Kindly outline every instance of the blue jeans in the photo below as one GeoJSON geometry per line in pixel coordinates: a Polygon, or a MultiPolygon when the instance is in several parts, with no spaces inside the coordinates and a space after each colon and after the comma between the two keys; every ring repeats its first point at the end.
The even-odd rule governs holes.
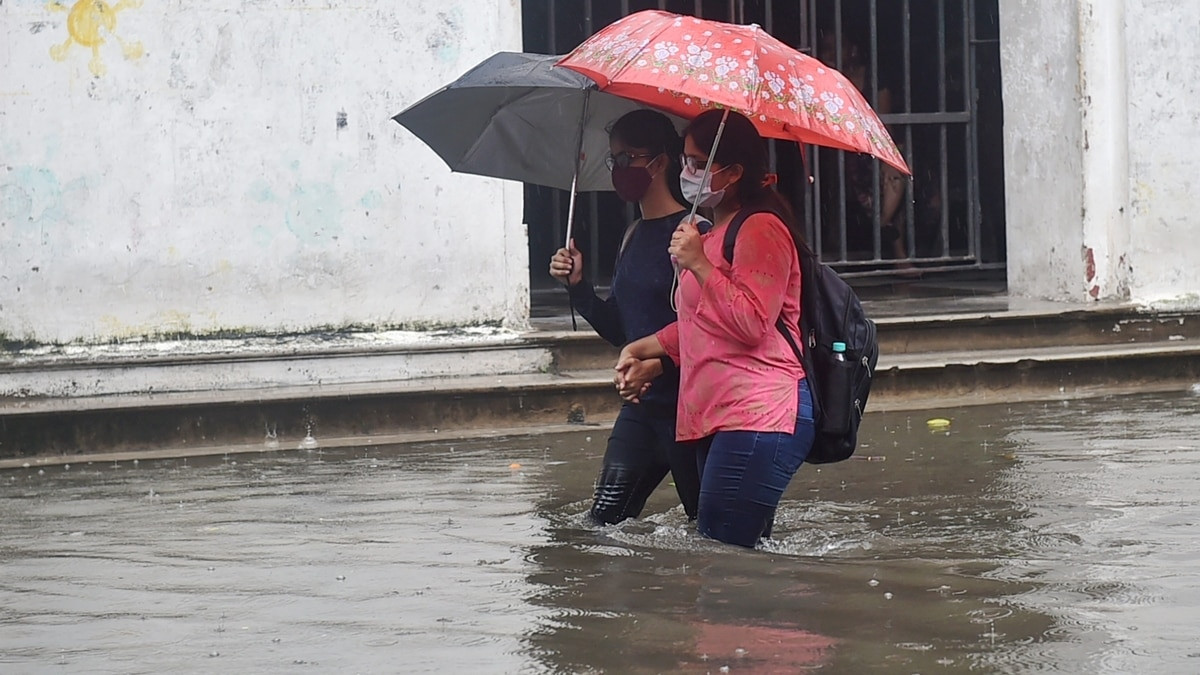
{"type": "Polygon", "coordinates": [[[646,406],[638,404],[624,404],[609,437],[602,468],[595,484],[591,517],[603,524],[613,524],[640,514],[647,500],[668,473],[672,474],[676,489],[688,518],[696,518],[699,487],[699,476],[694,451],[690,444],[675,442],[675,417],[657,415],[646,406]]]}
{"type": "Polygon", "coordinates": [[[799,402],[794,433],[743,431],[720,431],[699,443],[697,459],[700,468],[701,480],[697,524],[700,533],[726,543],[752,547],[764,536],[768,535],[778,504],[787,485],[806,457],[813,443],[814,433],[812,401],[807,379],[798,383],[799,402]]]}

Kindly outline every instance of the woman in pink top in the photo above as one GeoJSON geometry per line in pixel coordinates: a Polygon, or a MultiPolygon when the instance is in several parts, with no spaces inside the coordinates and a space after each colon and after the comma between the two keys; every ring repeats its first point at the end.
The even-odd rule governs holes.
{"type": "Polygon", "coordinates": [[[681,384],[676,431],[678,440],[696,442],[701,481],[697,521],[699,532],[725,542],[751,547],[769,533],[775,510],[788,483],[807,455],[814,437],[811,396],[801,364],[775,324],[781,316],[798,345],[801,279],[789,206],[771,189],[766,144],[747,117],[730,111],[708,182],[700,182],[723,112],[715,110],[700,114],[686,129],[681,186],[686,197],[713,209],[715,226],[704,236],[686,219],[676,230],[668,250],[679,263],[678,321],[625,347],[618,362],[617,384],[623,395],[634,400],[646,387],[629,375],[637,361],[668,356],[680,366],[681,384]],[[742,209],[750,213],[738,233],[732,266],[725,260],[722,248],[726,227],[742,209]],[[755,213],[766,208],[776,213],[755,213]]]}

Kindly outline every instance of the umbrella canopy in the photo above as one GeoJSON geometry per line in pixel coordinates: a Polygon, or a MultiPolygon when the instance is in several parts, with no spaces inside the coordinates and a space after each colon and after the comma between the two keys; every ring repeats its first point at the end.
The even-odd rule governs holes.
{"type": "Polygon", "coordinates": [[[712,108],[729,108],[749,117],[764,136],[869,154],[907,173],[911,173],[888,132],[857,88],[841,73],[781,42],[755,25],[739,25],[695,18],[648,9],[622,18],[593,35],[560,61],[559,65],[588,76],[599,84],[602,91],[632,99],[688,119],[712,108]]]}
{"type": "Polygon", "coordinates": [[[604,162],[609,150],[607,127],[626,112],[645,107],[642,103],[597,91],[596,82],[574,71],[554,67],[560,56],[504,52],[489,57],[461,77],[394,116],[395,121],[412,131],[436,152],[453,171],[521,181],[570,191],[578,168],[577,191],[612,191],[610,173],[604,162]]]}

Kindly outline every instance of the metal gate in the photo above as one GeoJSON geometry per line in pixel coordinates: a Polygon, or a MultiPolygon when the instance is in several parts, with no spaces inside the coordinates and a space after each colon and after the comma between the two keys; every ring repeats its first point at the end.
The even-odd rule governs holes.
{"type": "MultiPolygon", "coordinates": [[[[771,159],[781,190],[803,217],[809,244],[846,277],[903,277],[916,274],[959,273],[1004,268],[1004,231],[1002,141],[997,0],[619,0],[523,0],[524,49],[531,52],[566,53],[598,29],[629,13],[653,8],[737,23],[757,23],[777,38],[838,68],[861,89],[900,146],[913,173],[911,180],[864,155],[771,140],[771,159]]],[[[607,286],[623,228],[636,214],[611,193],[585,195],[577,212],[576,244],[585,254],[585,272],[596,286],[607,286]]],[[[526,219],[530,231],[531,288],[554,287],[544,264],[561,244],[568,195],[557,190],[526,186],[526,219]]]]}

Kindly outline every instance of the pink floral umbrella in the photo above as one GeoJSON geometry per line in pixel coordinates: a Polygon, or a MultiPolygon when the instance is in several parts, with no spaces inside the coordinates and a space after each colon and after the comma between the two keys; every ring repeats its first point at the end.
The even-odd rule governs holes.
{"type": "Polygon", "coordinates": [[[713,108],[733,109],[751,118],[763,136],[869,154],[907,174],[912,174],[883,124],[855,86],[841,73],[781,42],[755,25],[739,25],[701,19],[650,9],[620,19],[595,34],[557,63],[596,80],[602,91],[635,100],[687,119],[713,108]]]}

